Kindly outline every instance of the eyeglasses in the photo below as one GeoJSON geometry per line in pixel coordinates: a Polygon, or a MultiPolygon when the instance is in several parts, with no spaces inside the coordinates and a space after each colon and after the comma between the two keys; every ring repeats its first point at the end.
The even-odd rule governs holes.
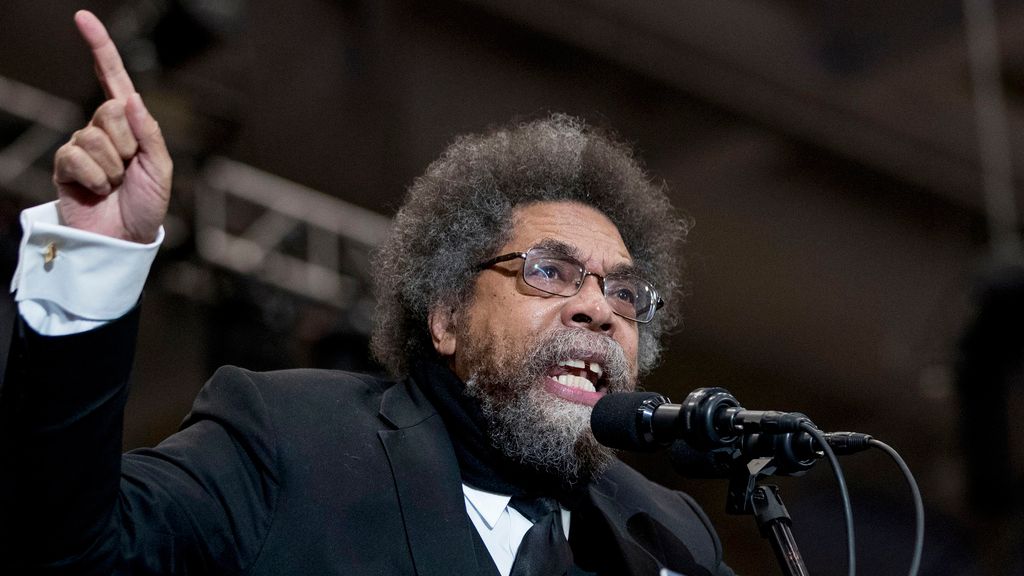
{"type": "Polygon", "coordinates": [[[522,278],[527,285],[548,294],[565,297],[571,297],[578,293],[588,275],[596,278],[606,300],[615,314],[640,323],[650,322],[657,310],[665,305],[652,284],[643,279],[628,273],[613,273],[603,276],[586,270],[585,266],[576,259],[543,247],[534,247],[525,252],[514,252],[495,257],[477,265],[478,270],[488,269],[496,264],[519,258],[523,259],[522,278]]]}

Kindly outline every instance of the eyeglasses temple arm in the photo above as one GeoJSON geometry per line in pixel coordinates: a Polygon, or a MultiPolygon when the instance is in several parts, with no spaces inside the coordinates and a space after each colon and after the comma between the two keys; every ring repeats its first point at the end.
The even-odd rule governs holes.
{"type": "Polygon", "coordinates": [[[490,267],[496,264],[512,260],[518,258],[526,258],[527,254],[522,252],[515,252],[498,256],[477,265],[477,270],[482,270],[490,267]]]}

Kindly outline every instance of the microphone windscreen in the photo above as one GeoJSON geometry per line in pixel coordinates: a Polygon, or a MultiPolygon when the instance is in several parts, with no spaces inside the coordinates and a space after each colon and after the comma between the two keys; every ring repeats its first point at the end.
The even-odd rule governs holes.
{"type": "Polygon", "coordinates": [[[596,403],[592,411],[591,425],[595,438],[602,444],[612,448],[631,451],[648,451],[662,447],[656,443],[645,441],[639,426],[637,415],[644,401],[662,398],[659,394],[651,392],[608,393],[596,403]]]}

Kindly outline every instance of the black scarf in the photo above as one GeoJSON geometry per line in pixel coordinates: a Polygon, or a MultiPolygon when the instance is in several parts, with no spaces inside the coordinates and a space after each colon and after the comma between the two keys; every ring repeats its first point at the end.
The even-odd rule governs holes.
{"type": "Polygon", "coordinates": [[[413,379],[435,407],[445,423],[459,464],[461,477],[465,484],[489,492],[524,497],[549,496],[557,498],[566,508],[572,509],[579,500],[585,480],[571,487],[555,474],[512,461],[491,444],[486,434],[489,424],[482,411],[479,401],[465,393],[465,384],[437,357],[419,361],[412,371],[413,379]]]}
{"type": "MultiPolygon", "coordinates": [[[[574,576],[594,576],[599,573],[616,575],[649,573],[660,556],[650,557],[636,545],[624,546],[587,496],[587,479],[574,486],[568,486],[556,475],[512,461],[491,445],[486,434],[489,425],[477,400],[465,394],[465,384],[436,357],[419,361],[412,371],[413,379],[441,416],[448,432],[459,464],[462,481],[467,485],[493,493],[524,497],[550,496],[557,498],[564,507],[573,511],[573,528],[570,532],[569,541],[573,551],[575,564],[570,574],[574,576]],[[629,550],[636,550],[632,568],[623,547],[629,550]]],[[[477,554],[482,566],[487,565],[494,571],[490,556],[477,534],[475,540],[477,554]]],[[[690,566],[685,573],[708,574],[694,564],[684,544],[675,547],[686,551],[690,566]]],[[[643,546],[659,549],[659,545],[643,546]]]]}

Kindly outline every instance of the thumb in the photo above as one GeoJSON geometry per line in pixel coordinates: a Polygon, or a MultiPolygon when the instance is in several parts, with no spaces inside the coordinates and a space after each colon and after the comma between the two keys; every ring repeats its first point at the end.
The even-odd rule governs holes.
{"type": "Polygon", "coordinates": [[[138,156],[143,163],[146,170],[154,180],[169,186],[169,182],[172,168],[172,161],[158,123],[148,111],[138,93],[133,93],[128,99],[126,106],[126,114],[129,125],[139,146],[138,156]]]}

